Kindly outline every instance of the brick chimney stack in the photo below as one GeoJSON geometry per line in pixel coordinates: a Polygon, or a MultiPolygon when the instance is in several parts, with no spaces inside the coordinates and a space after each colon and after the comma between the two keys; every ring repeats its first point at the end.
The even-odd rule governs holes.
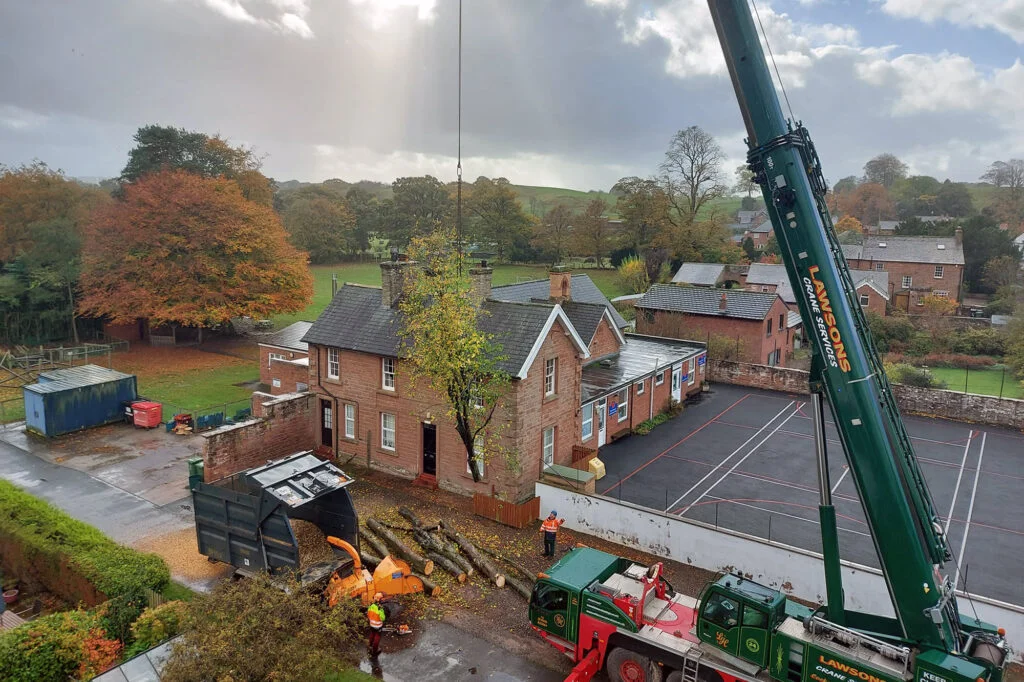
{"type": "Polygon", "coordinates": [[[404,288],[411,268],[415,266],[415,261],[402,261],[395,259],[389,261],[382,261],[380,265],[381,271],[382,293],[381,299],[383,307],[395,308],[404,293],[404,288]]]}
{"type": "Polygon", "coordinates": [[[492,284],[493,269],[489,267],[486,260],[481,260],[479,265],[472,267],[469,272],[472,288],[470,294],[475,306],[479,307],[490,296],[492,284]]]}
{"type": "Polygon", "coordinates": [[[560,303],[571,299],[571,272],[567,266],[557,265],[550,270],[549,277],[550,286],[549,291],[550,301],[560,303]]]}
{"type": "Polygon", "coordinates": [[[961,227],[957,227],[955,230],[955,241],[957,245],[962,245],[963,237],[963,231],[961,227]]]}
{"type": "Polygon", "coordinates": [[[725,292],[723,292],[720,299],[719,304],[719,311],[724,313],[727,309],[727,296],[725,292]]]}

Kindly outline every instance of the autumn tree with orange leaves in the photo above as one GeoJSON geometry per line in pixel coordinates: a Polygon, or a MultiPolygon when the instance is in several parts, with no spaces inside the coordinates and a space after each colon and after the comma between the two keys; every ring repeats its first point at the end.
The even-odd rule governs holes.
{"type": "Polygon", "coordinates": [[[272,208],[247,200],[236,182],[225,178],[208,178],[174,169],[146,175],[124,187],[123,199],[99,210],[85,228],[80,314],[108,317],[113,323],[129,323],[147,317],[153,325],[172,324],[203,327],[225,322],[236,316],[265,317],[272,314],[299,311],[310,301],[313,280],[306,264],[306,255],[289,244],[279,218],[272,208]]]}

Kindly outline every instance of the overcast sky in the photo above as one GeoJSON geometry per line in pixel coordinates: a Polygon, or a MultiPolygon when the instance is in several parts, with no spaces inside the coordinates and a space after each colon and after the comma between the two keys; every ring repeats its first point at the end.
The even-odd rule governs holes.
{"type": "MultiPolygon", "coordinates": [[[[446,181],[455,177],[457,0],[3,0],[0,4],[0,164],[15,165],[37,158],[74,176],[115,176],[124,165],[135,129],[154,122],[223,135],[266,156],[263,172],[279,180],[370,179],[389,182],[397,176],[431,173],[446,181]]],[[[695,124],[714,134],[728,154],[730,172],[745,156],[742,123],[704,0],[464,0],[463,166],[465,178],[506,176],[515,183],[606,190],[622,175],[652,175],[674,131],[695,124]]],[[[860,173],[864,162],[877,153],[894,152],[917,173],[973,182],[993,160],[1024,156],[1024,0],[762,0],[757,4],[796,114],[813,133],[829,180],[860,173]]]]}

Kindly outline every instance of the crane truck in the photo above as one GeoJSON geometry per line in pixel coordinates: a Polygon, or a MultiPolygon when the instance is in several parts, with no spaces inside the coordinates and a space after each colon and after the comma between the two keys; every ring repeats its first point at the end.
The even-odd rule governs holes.
{"type": "Polygon", "coordinates": [[[1008,654],[1004,630],[960,613],[953,583],[943,571],[952,554],[875,348],[825,202],[826,186],[817,153],[806,128],[784,116],[747,0],[708,0],[710,10],[746,128],[749,166],[761,189],[812,350],[810,382],[827,604],[815,609],[797,603],[776,590],[736,575],[726,575],[708,584],[697,598],[676,593],[664,578],[660,563],[647,567],[589,548],[574,549],[540,578],[532,594],[528,615],[533,629],[577,664],[567,682],[587,682],[603,667],[614,682],[963,682],[1001,682],[1008,654]],[[835,512],[831,498],[824,432],[824,404],[828,403],[865,515],[896,617],[888,617],[845,609],[835,512]]]}

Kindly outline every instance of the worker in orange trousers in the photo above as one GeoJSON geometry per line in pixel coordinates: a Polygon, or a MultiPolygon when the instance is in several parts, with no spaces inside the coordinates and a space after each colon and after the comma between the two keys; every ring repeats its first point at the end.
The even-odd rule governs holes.
{"type": "Polygon", "coordinates": [[[564,523],[564,519],[557,518],[557,511],[552,510],[547,518],[541,523],[541,530],[544,535],[544,557],[555,557],[557,535],[558,529],[564,523]]]}

